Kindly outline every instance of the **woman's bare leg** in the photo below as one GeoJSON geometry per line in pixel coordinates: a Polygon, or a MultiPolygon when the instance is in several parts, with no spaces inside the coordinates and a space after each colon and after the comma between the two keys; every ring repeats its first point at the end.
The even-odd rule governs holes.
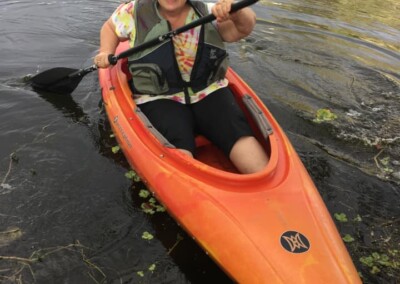
{"type": "Polygon", "coordinates": [[[260,171],[265,168],[269,160],[264,150],[258,141],[253,137],[249,136],[245,136],[240,138],[234,145],[230,153],[230,158],[233,163],[236,167],[241,173],[246,174],[255,173],[260,171]]]}

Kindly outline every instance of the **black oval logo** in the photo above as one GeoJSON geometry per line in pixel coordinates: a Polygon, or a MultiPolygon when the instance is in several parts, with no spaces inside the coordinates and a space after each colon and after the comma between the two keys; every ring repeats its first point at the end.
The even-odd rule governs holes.
{"type": "Polygon", "coordinates": [[[308,239],[302,234],[296,231],[287,231],[281,235],[280,241],[282,246],[288,251],[292,253],[302,253],[308,251],[310,247],[310,243],[308,239]]]}

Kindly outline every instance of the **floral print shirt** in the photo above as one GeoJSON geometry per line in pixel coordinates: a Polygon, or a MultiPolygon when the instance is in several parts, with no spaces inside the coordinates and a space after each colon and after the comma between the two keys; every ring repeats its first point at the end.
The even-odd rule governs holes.
{"type": "MultiPolygon", "coordinates": [[[[175,49],[175,54],[180,72],[183,79],[188,83],[195,59],[200,32],[201,27],[199,26],[188,31],[179,34],[172,38],[175,49]]],[[[130,47],[133,47],[133,45],[136,34],[134,16],[135,1],[131,1],[131,2],[120,5],[111,16],[112,21],[115,26],[117,36],[121,38],[129,39],[130,47]]],[[[159,99],[171,99],[181,103],[185,104],[185,95],[183,91],[172,95],[156,95],[158,96],[142,94],[133,96],[136,104],[140,104],[159,99]]],[[[191,104],[197,102],[213,92],[228,85],[227,78],[213,83],[204,90],[194,93],[189,88],[190,100],[191,104]]],[[[190,23],[198,18],[198,17],[192,8],[186,19],[186,24],[190,23]]]]}

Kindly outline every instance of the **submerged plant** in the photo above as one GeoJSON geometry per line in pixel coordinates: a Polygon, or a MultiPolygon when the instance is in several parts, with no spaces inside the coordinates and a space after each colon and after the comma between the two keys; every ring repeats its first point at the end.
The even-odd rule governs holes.
{"type": "Polygon", "coordinates": [[[314,120],[312,120],[316,123],[322,123],[320,122],[335,120],[337,117],[337,115],[333,113],[328,109],[319,109],[316,114],[316,116],[314,120]]]}

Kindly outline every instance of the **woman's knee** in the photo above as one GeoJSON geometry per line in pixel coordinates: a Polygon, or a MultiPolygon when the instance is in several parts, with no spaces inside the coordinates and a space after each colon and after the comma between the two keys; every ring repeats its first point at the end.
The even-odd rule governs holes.
{"type": "Polygon", "coordinates": [[[255,137],[251,136],[244,136],[237,140],[233,146],[229,156],[233,163],[241,173],[246,174],[255,173],[260,171],[264,169],[268,163],[268,157],[262,146],[255,137]]]}

